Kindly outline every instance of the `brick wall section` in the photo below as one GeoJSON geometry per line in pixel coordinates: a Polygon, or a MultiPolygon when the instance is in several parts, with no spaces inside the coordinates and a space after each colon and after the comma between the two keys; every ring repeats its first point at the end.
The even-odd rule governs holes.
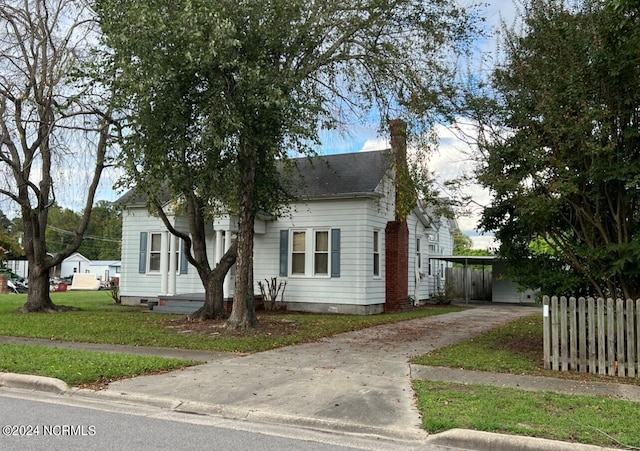
{"type": "Polygon", "coordinates": [[[409,236],[408,227],[406,221],[391,221],[387,223],[385,231],[385,274],[386,296],[385,311],[390,312],[408,309],[412,306],[408,294],[408,252],[409,236]]]}
{"type": "Polygon", "coordinates": [[[8,286],[7,282],[8,280],[7,276],[2,275],[1,277],[0,275],[0,294],[4,294],[8,293],[8,286]]]}

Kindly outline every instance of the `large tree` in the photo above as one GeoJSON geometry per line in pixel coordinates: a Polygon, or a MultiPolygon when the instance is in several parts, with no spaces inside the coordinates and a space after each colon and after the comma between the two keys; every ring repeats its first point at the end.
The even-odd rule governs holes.
{"type": "Polygon", "coordinates": [[[94,197],[106,161],[109,137],[109,119],[104,99],[105,91],[85,77],[79,69],[91,57],[90,50],[95,44],[95,23],[92,12],[83,0],[4,0],[0,5],[0,166],[3,176],[0,193],[19,205],[24,234],[23,246],[29,262],[29,292],[23,311],[54,311],[59,308],[52,303],[49,293],[49,270],[77,249],[88,224],[94,197]],[[49,210],[55,203],[57,193],[62,192],[65,186],[80,187],[85,179],[89,182],[75,193],[85,191],[85,210],[72,241],[54,255],[48,253],[45,239],[49,210]]]}
{"type": "Polygon", "coordinates": [[[493,93],[489,108],[476,110],[487,131],[492,127],[494,134],[483,136],[484,164],[480,171],[480,181],[493,192],[493,204],[484,212],[483,225],[486,230],[494,230],[501,243],[500,254],[511,260],[511,273],[529,286],[575,293],[590,285],[590,291],[600,296],[620,296],[636,298],[640,295],[640,193],[637,186],[640,179],[640,13],[637,2],[534,0],[525,2],[520,28],[505,31],[502,47],[504,59],[493,74],[493,93]],[[544,249],[530,244],[546,242],[544,249]]]}
{"type": "MultiPolygon", "coordinates": [[[[451,51],[461,50],[474,27],[470,16],[449,0],[331,0],[317,1],[289,0],[153,0],[146,2],[119,0],[100,0],[98,4],[108,45],[113,48],[123,106],[131,111],[131,129],[124,135],[128,158],[125,163],[133,182],[153,195],[168,186],[169,199],[182,200],[190,216],[191,236],[173,228],[165,216],[167,227],[194,247],[195,258],[188,257],[202,276],[207,272],[204,249],[198,258],[197,240],[208,213],[224,211],[238,215],[236,283],[233,308],[228,327],[252,327],[256,322],[252,288],[253,226],[258,211],[275,214],[288,198],[279,178],[278,161],[284,162],[290,153],[312,154],[321,130],[338,128],[349,122],[377,115],[384,126],[390,117],[403,116],[419,128],[435,118],[436,109],[452,97],[451,51]]],[[[162,205],[154,201],[157,212],[162,205]]]]}

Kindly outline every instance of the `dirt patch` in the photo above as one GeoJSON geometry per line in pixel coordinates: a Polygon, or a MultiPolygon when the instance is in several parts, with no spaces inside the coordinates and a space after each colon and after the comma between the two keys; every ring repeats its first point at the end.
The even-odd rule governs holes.
{"type": "Polygon", "coordinates": [[[512,337],[503,339],[498,345],[494,345],[495,348],[507,350],[515,354],[525,355],[534,361],[539,362],[538,367],[543,368],[544,359],[543,346],[543,339],[539,337],[526,336],[528,337],[517,336],[519,337],[512,337]]]}
{"type": "Polygon", "coordinates": [[[76,388],[98,391],[104,390],[109,388],[109,384],[116,381],[121,380],[127,379],[139,376],[149,376],[153,375],[164,374],[182,369],[185,367],[168,370],[148,371],[141,374],[133,374],[125,377],[108,379],[109,378],[102,378],[98,381],[82,384],[77,385],[76,388]]]}
{"type": "MultiPolygon", "coordinates": [[[[259,326],[249,330],[230,330],[225,327],[225,320],[204,320],[194,319],[187,316],[178,319],[168,320],[161,323],[166,327],[173,328],[180,334],[198,334],[209,337],[244,337],[248,336],[285,337],[297,334],[303,326],[297,321],[285,316],[292,313],[298,316],[305,316],[312,317],[317,315],[322,316],[325,315],[308,312],[291,312],[284,309],[267,311],[262,309],[257,312],[259,326]]],[[[411,342],[417,339],[426,332],[422,326],[414,326],[401,322],[399,323],[389,323],[390,327],[379,331],[377,339],[381,342],[397,343],[401,341],[411,342]]],[[[444,324],[437,322],[428,328],[430,335],[434,333],[433,329],[437,328],[443,331],[459,326],[464,328],[464,324],[444,324]]],[[[424,305],[411,310],[428,310],[442,306],[424,305]]]]}
{"type": "Polygon", "coordinates": [[[235,330],[226,328],[225,325],[226,320],[195,320],[188,317],[165,321],[163,324],[167,327],[175,329],[178,334],[197,334],[209,337],[242,337],[247,336],[284,337],[296,334],[300,329],[300,324],[295,321],[283,318],[280,314],[264,314],[258,316],[259,325],[255,328],[248,330],[235,330]]]}

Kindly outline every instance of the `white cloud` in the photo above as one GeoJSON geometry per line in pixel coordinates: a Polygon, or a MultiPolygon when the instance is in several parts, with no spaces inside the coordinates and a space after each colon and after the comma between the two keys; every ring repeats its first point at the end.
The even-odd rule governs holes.
{"type": "Polygon", "coordinates": [[[388,139],[380,138],[373,139],[367,139],[362,146],[360,150],[361,152],[378,150],[382,149],[386,149],[390,148],[390,143],[388,139]]]}
{"type": "MultiPolygon", "coordinates": [[[[439,138],[439,146],[429,157],[427,162],[429,170],[435,174],[438,187],[444,196],[455,197],[454,193],[448,193],[444,182],[465,176],[473,178],[475,163],[473,159],[474,147],[469,143],[474,141],[475,129],[472,124],[461,121],[454,127],[437,126],[435,130],[439,138]]],[[[483,208],[490,204],[490,195],[488,191],[476,183],[470,182],[462,188],[461,194],[470,196],[473,202],[468,206],[470,216],[462,216],[457,218],[458,226],[463,233],[471,238],[474,248],[480,249],[495,248],[496,244],[492,234],[480,235],[477,230],[479,221],[483,208]]],[[[350,139],[363,144],[358,148],[354,148],[355,151],[370,151],[390,148],[389,138],[373,137],[373,132],[370,130],[360,136],[352,135],[350,139]]],[[[410,148],[408,152],[415,152],[418,150],[410,148]]]]}
{"type": "MultiPolygon", "coordinates": [[[[437,126],[436,131],[439,138],[439,147],[428,160],[429,169],[434,173],[438,182],[443,186],[446,181],[465,176],[474,179],[473,175],[476,167],[473,157],[475,150],[472,144],[475,131],[473,125],[461,121],[454,127],[437,126]]],[[[472,202],[468,208],[470,215],[457,218],[460,231],[471,238],[474,248],[484,249],[496,247],[495,241],[492,234],[480,235],[477,230],[481,214],[484,207],[490,204],[490,192],[472,180],[461,188],[461,194],[471,196],[472,202]]]]}

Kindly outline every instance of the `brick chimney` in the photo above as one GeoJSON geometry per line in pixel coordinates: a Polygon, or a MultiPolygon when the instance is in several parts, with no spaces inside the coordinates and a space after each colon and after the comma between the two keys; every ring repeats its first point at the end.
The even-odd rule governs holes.
{"type": "MultiPolygon", "coordinates": [[[[408,309],[412,305],[408,295],[408,264],[409,234],[406,219],[398,210],[398,191],[396,187],[395,220],[388,222],[385,231],[385,286],[386,292],[385,311],[390,312],[408,309]]],[[[407,176],[406,152],[407,148],[406,123],[400,119],[390,120],[391,146],[395,165],[396,179],[401,172],[400,177],[407,176]]]]}
{"type": "MultiPolygon", "coordinates": [[[[391,138],[391,147],[392,157],[394,161],[394,167],[396,175],[396,186],[399,180],[407,176],[408,176],[407,161],[407,148],[406,123],[400,119],[394,119],[389,122],[391,138]]],[[[395,212],[395,221],[403,221],[402,215],[398,210],[397,206],[399,205],[398,192],[399,190],[396,188],[395,193],[395,203],[396,207],[395,212]]]]}

